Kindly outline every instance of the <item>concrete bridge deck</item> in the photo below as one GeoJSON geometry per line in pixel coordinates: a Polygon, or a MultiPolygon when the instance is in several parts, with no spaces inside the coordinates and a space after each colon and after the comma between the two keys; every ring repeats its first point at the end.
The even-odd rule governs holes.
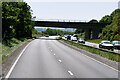
{"type": "Polygon", "coordinates": [[[63,28],[80,28],[85,30],[85,39],[90,39],[91,32],[92,30],[92,39],[97,39],[99,34],[100,30],[101,29],[110,23],[96,23],[82,22],[66,22],[52,21],[35,21],[35,26],[46,27],[50,27],[63,28]]]}

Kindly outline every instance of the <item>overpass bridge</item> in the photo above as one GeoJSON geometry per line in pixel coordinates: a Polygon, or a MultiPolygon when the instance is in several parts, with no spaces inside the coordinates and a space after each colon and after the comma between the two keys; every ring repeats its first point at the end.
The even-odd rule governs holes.
{"type": "Polygon", "coordinates": [[[92,39],[97,39],[100,32],[100,28],[101,29],[107,25],[109,23],[91,23],[87,22],[75,21],[59,21],[61,20],[55,21],[49,21],[41,20],[39,21],[35,21],[35,26],[45,27],[49,27],[64,28],[79,28],[84,29],[85,33],[85,39],[90,39],[91,37],[90,36],[92,31],[92,39]]]}

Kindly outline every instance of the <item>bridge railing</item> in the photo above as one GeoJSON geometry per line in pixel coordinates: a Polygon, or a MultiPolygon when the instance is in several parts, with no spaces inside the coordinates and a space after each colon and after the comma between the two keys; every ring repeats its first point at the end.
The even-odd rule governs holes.
{"type": "Polygon", "coordinates": [[[49,21],[62,22],[89,22],[86,20],[74,20],[62,19],[38,19],[34,21],[49,21]]]}

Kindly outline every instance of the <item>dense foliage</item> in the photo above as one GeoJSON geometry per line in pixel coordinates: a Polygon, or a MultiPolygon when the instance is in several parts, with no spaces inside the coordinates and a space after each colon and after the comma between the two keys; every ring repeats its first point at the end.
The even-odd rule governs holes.
{"type": "Polygon", "coordinates": [[[2,36],[4,40],[10,39],[14,37],[18,38],[25,37],[30,37],[32,35],[32,31],[34,23],[33,23],[31,19],[32,19],[30,6],[26,3],[24,2],[3,2],[2,5],[2,27],[3,25],[2,30],[2,36]]]}
{"type": "Polygon", "coordinates": [[[115,12],[114,10],[110,16],[108,15],[104,16],[100,21],[101,22],[109,22],[112,24],[105,26],[107,27],[103,28],[102,32],[102,36],[104,36],[101,38],[106,39],[111,41],[116,40],[120,40],[120,9],[116,9],[115,12]]]}
{"type": "Polygon", "coordinates": [[[93,19],[88,22],[89,23],[97,23],[99,22],[95,19],[93,19]]]}
{"type": "Polygon", "coordinates": [[[40,32],[39,32],[34,28],[32,31],[32,37],[39,37],[44,36],[44,34],[40,32]]]}
{"type": "Polygon", "coordinates": [[[47,30],[42,32],[42,33],[47,34],[51,36],[54,35],[61,35],[68,34],[72,35],[74,32],[62,31],[63,30],[52,29],[48,28],[47,30]]]}
{"type": "Polygon", "coordinates": [[[77,34],[84,33],[84,29],[81,29],[79,28],[75,30],[75,34],[77,34]]]}

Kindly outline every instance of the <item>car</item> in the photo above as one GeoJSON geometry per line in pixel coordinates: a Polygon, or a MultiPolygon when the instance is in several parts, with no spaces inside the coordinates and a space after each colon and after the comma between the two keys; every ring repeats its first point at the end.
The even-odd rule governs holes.
{"type": "Polygon", "coordinates": [[[105,49],[112,50],[112,52],[114,48],[112,43],[109,41],[101,41],[100,45],[99,43],[99,48],[104,48],[105,49]]]}
{"type": "Polygon", "coordinates": [[[67,40],[71,40],[71,36],[69,34],[67,37],[67,40]]]}
{"type": "Polygon", "coordinates": [[[45,35],[45,37],[49,37],[49,35],[45,35]]]}
{"type": "Polygon", "coordinates": [[[37,39],[37,37],[35,36],[31,37],[34,39],[37,39]]]}
{"type": "Polygon", "coordinates": [[[120,41],[113,41],[112,43],[115,49],[120,49],[120,41]]]}
{"type": "Polygon", "coordinates": [[[72,35],[71,40],[73,41],[77,41],[78,40],[77,37],[73,37],[72,35]]]}
{"type": "Polygon", "coordinates": [[[77,34],[73,34],[73,37],[78,37],[77,34]]]}
{"type": "Polygon", "coordinates": [[[78,35],[77,34],[73,34],[73,37],[76,37],[78,41],[78,35]]]}
{"type": "Polygon", "coordinates": [[[66,39],[68,35],[64,35],[64,36],[66,39]]]}
{"type": "Polygon", "coordinates": [[[80,39],[79,37],[78,42],[83,43],[85,44],[85,40],[81,38],[80,39]]]}

